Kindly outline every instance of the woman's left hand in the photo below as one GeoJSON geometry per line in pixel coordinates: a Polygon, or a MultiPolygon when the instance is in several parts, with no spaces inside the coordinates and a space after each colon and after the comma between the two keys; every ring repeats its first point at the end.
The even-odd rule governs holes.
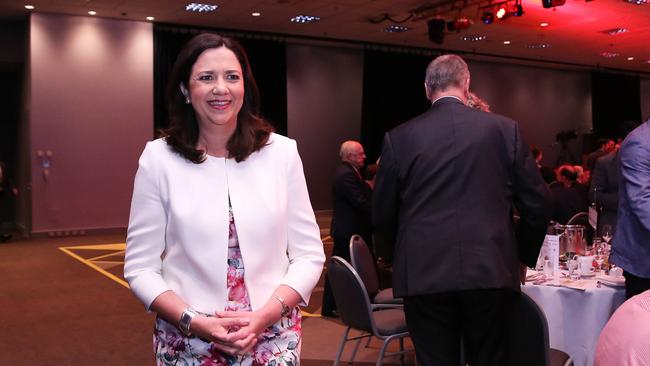
{"type": "MultiPolygon", "coordinates": [[[[249,324],[239,329],[255,335],[258,338],[265,329],[276,321],[271,316],[260,309],[256,311],[220,311],[216,313],[217,316],[223,318],[233,318],[248,319],[249,324]]],[[[254,344],[244,351],[247,352],[254,346],[254,344]]]]}

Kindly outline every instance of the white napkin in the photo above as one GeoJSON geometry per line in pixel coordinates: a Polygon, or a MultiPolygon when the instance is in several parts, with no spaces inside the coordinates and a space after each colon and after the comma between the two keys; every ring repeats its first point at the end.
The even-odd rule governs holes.
{"type": "Polygon", "coordinates": [[[623,276],[600,275],[596,277],[596,280],[603,284],[610,286],[618,287],[622,287],[625,286],[625,277],[623,276]]]}

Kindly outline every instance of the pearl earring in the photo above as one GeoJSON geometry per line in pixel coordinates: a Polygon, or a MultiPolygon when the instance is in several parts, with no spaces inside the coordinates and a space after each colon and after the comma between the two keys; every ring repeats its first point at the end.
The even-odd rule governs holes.
{"type": "Polygon", "coordinates": [[[189,98],[190,97],[186,97],[185,102],[186,104],[190,104],[191,102],[189,98]]]}

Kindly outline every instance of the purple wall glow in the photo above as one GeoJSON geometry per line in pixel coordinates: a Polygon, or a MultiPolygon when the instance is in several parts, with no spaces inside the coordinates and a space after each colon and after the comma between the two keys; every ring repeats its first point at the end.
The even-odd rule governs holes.
{"type": "Polygon", "coordinates": [[[127,225],[133,178],[137,167],[137,160],[146,141],[151,139],[153,126],[153,32],[151,23],[109,20],[98,18],[42,14],[34,13],[30,21],[30,50],[31,98],[28,102],[31,144],[32,214],[32,233],[59,230],[122,228],[127,225]],[[47,179],[44,174],[43,160],[37,154],[52,153],[47,179]]]}

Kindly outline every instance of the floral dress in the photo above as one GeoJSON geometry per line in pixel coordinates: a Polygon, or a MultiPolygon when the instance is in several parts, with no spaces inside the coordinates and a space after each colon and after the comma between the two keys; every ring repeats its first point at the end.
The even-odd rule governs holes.
{"type": "MultiPolygon", "coordinates": [[[[187,337],[175,326],[160,317],[156,319],[153,338],[157,365],[198,366],[229,366],[233,365],[250,366],[265,365],[276,366],[285,365],[290,366],[299,365],[299,360],[301,341],[301,317],[299,308],[295,307],[288,316],[282,318],[277,322],[263,331],[259,336],[257,345],[247,355],[235,356],[226,354],[215,348],[211,342],[194,335],[187,337]]],[[[228,297],[225,306],[225,311],[251,311],[250,301],[244,281],[244,264],[241,255],[233,213],[230,206],[230,221],[229,230],[227,282],[228,297]]]]}

